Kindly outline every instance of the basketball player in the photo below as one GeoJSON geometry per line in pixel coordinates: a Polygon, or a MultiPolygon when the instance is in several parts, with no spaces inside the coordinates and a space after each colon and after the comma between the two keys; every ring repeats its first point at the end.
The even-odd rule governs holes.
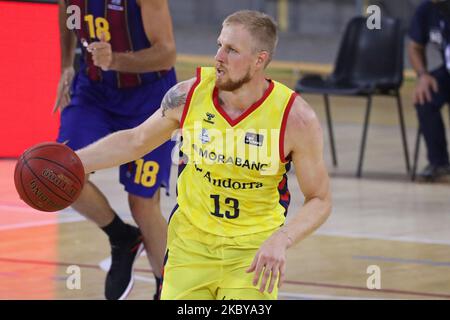
{"type": "MultiPolygon", "coordinates": [[[[61,37],[62,69],[55,109],[61,110],[61,123],[58,140],[77,150],[115,131],[135,127],[144,121],[158,109],[167,90],[177,83],[173,67],[175,60],[175,46],[167,0],[132,0],[124,1],[72,0],[60,1],[59,19],[61,37]],[[66,8],[75,5],[81,10],[81,28],[72,33],[66,26],[66,8]],[[77,40],[82,52],[79,72],[75,74],[73,69],[74,51],[77,40]]],[[[171,162],[170,158],[173,142],[169,141],[154,150],[120,166],[120,181],[124,186],[127,193],[131,213],[139,228],[124,223],[111,207],[103,193],[91,182],[87,182],[79,199],[73,204],[73,208],[94,222],[108,235],[112,250],[112,263],[106,278],[105,295],[107,299],[124,299],[130,291],[133,283],[132,274],[133,263],[145,246],[159,289],[167,235],[167,225],[160,208],[160,187],[168,188],[171,162]]]]}
{"type": "Polygon", "coordinates": [[[170,217],[162,294],[162,299],[276,299],[279,286],[283,283],[286,270],[286,250],[309,235],[327,219],[331,210],[331,198],[329,180],[323,157],[322,131],[317,117],[309,105],[289,88],[264,76],[264,71],[271,60],[277,41],[277,28],[271,17],[256,11],[238,11],[225,19],[217,42],[216,68],[198,68],[196,78],[181,82],[168,91],[163,100],[160,110],[137,128],[117,132],[77,152],[87,172],[126,163],[155,148],[171,137],[173,131],[180,127],[183,139],[181,150],[184,163],[179,168],[177,204],[170,217]],[[285,224],[290,195],[287,186],[287,170],[292,162],[298,182],[305,197],[305,203],[289,222],[285,224]]]}

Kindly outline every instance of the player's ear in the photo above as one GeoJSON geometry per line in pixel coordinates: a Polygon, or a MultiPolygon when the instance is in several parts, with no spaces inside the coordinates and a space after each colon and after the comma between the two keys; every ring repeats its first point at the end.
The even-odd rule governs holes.
{"type": "Polygon", "coordinates": [[[270,57],[268,52],[263,50],[258,53],[257,60],[256,64],[258,67],[265,68],[270,57]]]}

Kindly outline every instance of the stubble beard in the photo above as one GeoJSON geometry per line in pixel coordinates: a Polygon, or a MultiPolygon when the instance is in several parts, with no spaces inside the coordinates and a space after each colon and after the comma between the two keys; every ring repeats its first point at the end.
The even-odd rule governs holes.
{"type": "Polygon", "coordinates": [[[245,84],[249,82],[251,80],[250,67],[249,67],[246,73],[242,78],[238,80],[234,80],[228,79],[227,81],[223,82],[220,81],[216,79],[216,86],[219,90],[228,91],[235,91],[239,89],[245,84]]]}

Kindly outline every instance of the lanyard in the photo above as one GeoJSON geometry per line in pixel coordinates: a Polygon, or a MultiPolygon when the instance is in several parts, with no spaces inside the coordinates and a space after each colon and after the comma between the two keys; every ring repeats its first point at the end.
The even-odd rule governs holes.
{"type": "Polygon", "coordinates": [[[441,31],[442,39],[442,49],[444,53],[444,61],[447,69],[449,73],[450,71],[450,44],[449,42],[450,32],[446,32],[448,31],[447,25],[447,21],[444,19],[440,19],[439,23],[441,31]]]}

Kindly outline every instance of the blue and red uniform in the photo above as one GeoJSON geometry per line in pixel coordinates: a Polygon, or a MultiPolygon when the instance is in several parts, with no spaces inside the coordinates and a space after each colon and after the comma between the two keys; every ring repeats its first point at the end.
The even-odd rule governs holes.
{"type": "MultiPolygon", "coordinates": [[[[152,46],[146,36],[142,22],[141,11],[135,0],[67,0],[67,5],[77,5],[81,11],[81,29],[75,30],[82,53],[79,71],[74,78],[71,88],[71,101],[61,114],[61,123],[58,138],[58,142],[66,142],[75,151],[115,131],[132,128],[142,123],[158,109],[165,94],[176,82],[175,69],[136,74],[111,71],[104,71],[93,65],[91,55],[81,44],[82,38],[89,42],[98,41],[97,37],[98,29],[106,33],[113,52],[138,51],[152,46]]],[[[169,189],[171,158],[171,151],[174,145],[174,141],[169,141],[140,159],[120,167],[120,180],[127,192],[144,197],[152,197],[161,185],[169,189]]]]}

